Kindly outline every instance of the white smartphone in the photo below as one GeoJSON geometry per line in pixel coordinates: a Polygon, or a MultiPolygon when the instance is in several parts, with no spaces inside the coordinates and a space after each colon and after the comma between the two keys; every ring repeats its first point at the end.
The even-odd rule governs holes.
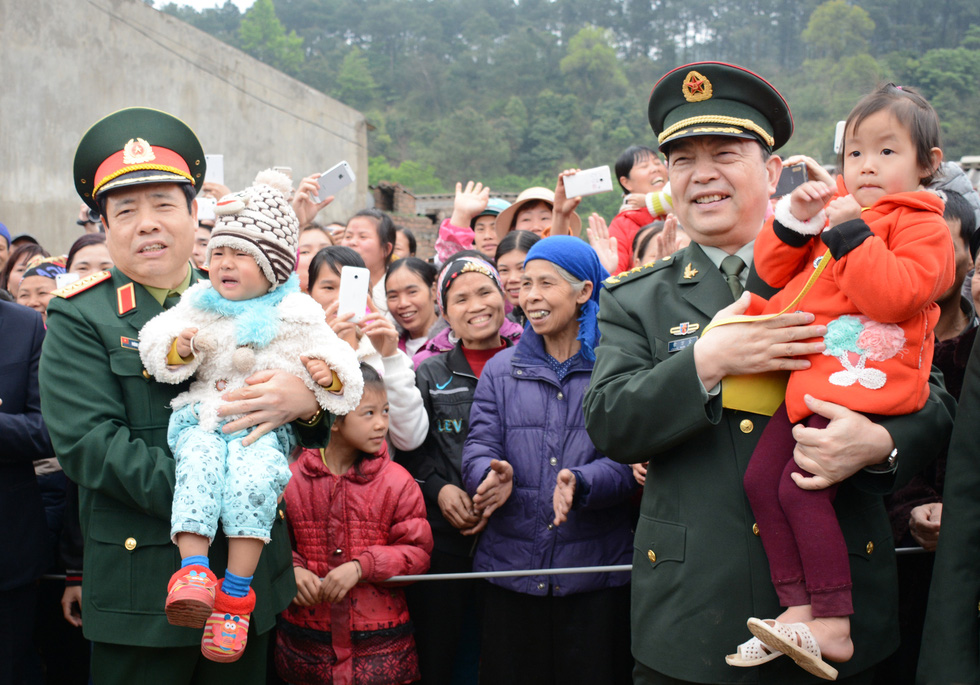
{"type": "Polygon", "coordinates": [[[204,221],[216,221],[216,212],[217,200],[212,197],[197,197],[198,211],[197,218],[199,222],[204,221]]]}
{"type": "Polygon", "coordinates": [[[81,278],[78,273],[70,272],[55,275],[56,289],[61,289],[77,281],[81,278]]]}
{"type": "Polygon", "coordinates": [[[340,190],[354,182],[356,178],[349,164],[345,161],[341,161],[333,167],[322,173],[318,180],[320,191],[318,195],[313,195],[312,199],[315,204],[330,196],[335,196],[340,190]]]}
{"type": "Polygon", "coordinates": [[[573,175],[564,177],[565,196],[570,198],[597,194],[612,191],[613,187],[610,167],[606,165],[599,167],[583,170],[573,175]]]}
{"type": "Polygon", "coordinates": [[[836,125],[834,143],[834,154],[840,154],[843,147],[843,143],[846,123],[845,121],[838,121],[836,125]]]}
{"type": "Polygon", "coordinates": [[[223,154],[212,154],[205,155],[206,165],[205,182],[213,182],[224,185],[224,175],[223,154]]]}
{"type": "Polygon", "coordinates": [[[348,313],[354,313],[350,321],[357,322],[363,320],[367,307],[367,300],[369,285],[370,271],[366,268],[361,267],[343,266],[341,270],[338,316],[348,313]]]}

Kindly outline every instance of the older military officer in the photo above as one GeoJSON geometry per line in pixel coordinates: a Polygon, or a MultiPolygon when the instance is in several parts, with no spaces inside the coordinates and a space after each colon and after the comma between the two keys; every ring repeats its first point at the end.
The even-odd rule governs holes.
{"type": "MultiPolygon", "coordinates": [[[[168,580],[180,561],[169,534],[175,463],[166,443],[169,401],[186,386],[158,384],[142,367],[138,351],[138,330],[151,318],[173,304],[189,285],[206,276],[190,265],[196,222],[196,195],[205,173],[203,149],[191,129],[173,116],[151,109],[133,108],[117,112],[96,123],[81,139],[74,162],[76,187],[85,202],[100,214],[115,268],[81,280],[62,290],[49,306],[48,330],[40,366],[42,408],[56,451],[67,475],[79,485],[80,513],[85,545],[82,605],[85,636],[93,641],[92,673],[95,683],[264,683],[268,636],[276,616],[296,594],[282,509],[252,583],[259,599],[252,617],[252,648],[235,664],[214,664],[201,656],[201,631],[171,626],[163,613],[168,580]]],[[[253,377],[254,384],[232,397],[223,412],[245,416],[226,425],[226,432],[253,428],[250,438],[292,420],[310,419],[305,437],[313,440],[330,426],[320,415],[313,396],[298,378],[272,370],[253,377]]],[[[227,539],[219,535],[211,549],[211,563],[220,568],[226,563],[227,539]]]]}
{"type": "MultiPolygon", "coordinates": [[[[781,613],[742,483],[747,462],[771,411],[772,384],[747,375],[807,368],[803,355],[821,352],[823,329],[806,313],[788,313],[765,323],[726,325],[699,336],[713,318],[725,318],[746,310],[747,299],[735,300],[744,288],[767,297],[773,292],[752,270],[752,249],[780,172],[780,159],[771,153],[790,138],[793,122],[786,102],[769,83],[745,69],[717,62],[683,66],[665,75],[654,88],[649,105],[649,119],[667,159],[675,211],[693,244],[661,261],[608,280],[600,301],[601,342],[585,406],[587,428],[598,449],[624,463],[649,461],[633,560],[632,641],[635,683],[798,683],[816,680],[785,657],[759,658],[759,668],[732,668],[724,658],[750,637],[744,621],[751,616],[773,618],[781,613]]],[[[894,554],[888,521],[880,496],[915,471],[942,446],[952,425],[944,391],[936,390],[920,413],[876,422],[818,397],[811,408],[832,420],[826,430],[796,428],[796,459],[803,468],[843,483],[835,504],[850,552],[854,589],[854,657],[840,668],[842,682],[870,682],[869,668],[896,648],[898,640],[894,554]]]]}

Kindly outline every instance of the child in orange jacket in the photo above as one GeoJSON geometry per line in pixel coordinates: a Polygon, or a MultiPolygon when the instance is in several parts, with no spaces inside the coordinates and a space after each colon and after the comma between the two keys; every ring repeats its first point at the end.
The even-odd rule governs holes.
{"type": "Polygon", "coordinates": [[[784,288],[769,301],[764,312],[780,312],[799,295],[824,259],[828,261],[799,306],[815,315],[815,323],[827,325],[824,354],[810,356],[811,367],[790,374],[785,401],[769,422],[753,454],[743,481],[770,564],[770,571],[781,605],[788,609],[775,620],[748,619],[754,637],[726,659],[733,666],[755,666],[786,653],[814,675],[833,680],[837,671],[822,660],[848,661],[853,654],[849,617],[853,612],[848,551],[832,505],[838,486],[800,469],[793,460],[795,423],[823,429],[829,422],[806,407],[805,396],[828,399],[855,411],[884,415],[908,414],[922,408],[929,394],[928,383],[933,351],[933,331],[940,313],[934,301],[953,284],[953,250],[940,196],[923,189],[932,179],[942,159],[938,116],[925,99],[912,90],[887,84],[861,100],[847,118],[837,192],[818,180],[805,183],[781,199],[754,246],[754,265],[759,276],[770,285],[784,288]]]}

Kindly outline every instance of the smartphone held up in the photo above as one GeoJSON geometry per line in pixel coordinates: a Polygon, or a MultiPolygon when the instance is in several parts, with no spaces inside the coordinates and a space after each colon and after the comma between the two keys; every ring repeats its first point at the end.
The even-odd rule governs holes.
{"type": "Polygon", "coordinates": [[[350,165],[346,161],[342,161],[321,174],[318,180],[320,190],[318,195],[311,194],[311,198],[314,203],[319,203],[328,197],[334,196],[341,190],[354,182],[356,178],[350,165]]]}

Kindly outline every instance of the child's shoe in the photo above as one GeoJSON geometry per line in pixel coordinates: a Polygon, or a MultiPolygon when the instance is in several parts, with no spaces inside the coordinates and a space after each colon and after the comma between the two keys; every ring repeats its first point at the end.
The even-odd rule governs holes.
{"type": "Polygon", "coordinates": [[[202,654],[209,660],[219,662],[233,662],[240,658],[246,646],[250,615],[254,608],[256,599],[254,591],[250,588],[247,596],[242,598],[231,597],[220,591],[220,580],[213,611],[206,622],[201,645],[202,654]]]}
{"type": "Polygon", "coordinates": [[[200,565],[190,565],[175,572],[169,582],[165,610],[168,620],[172,625],[195,628],[202,628],[212,612],[215,601],[216,576],[207,568],[200,565]]]}

